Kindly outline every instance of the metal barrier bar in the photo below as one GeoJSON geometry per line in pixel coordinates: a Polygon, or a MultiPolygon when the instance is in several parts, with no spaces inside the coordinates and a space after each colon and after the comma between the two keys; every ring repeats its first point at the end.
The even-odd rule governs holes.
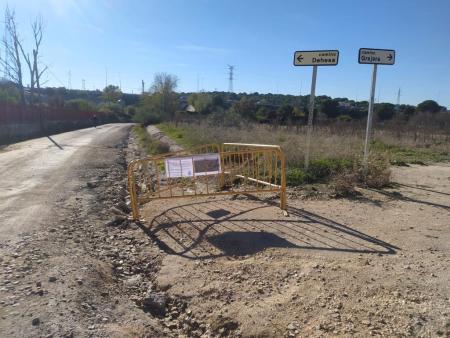
{"type": "MultiPolygon", "coordinates": [[[[134,220],[139,220],[139,205],[158,199],[182,198],[200,196],[227,195],[270,193],[280,193],[280,208],[286,210],[286,171],[285,157],[281,147],[273,145],[225,143],[221,145],[204,145],[188,150],[184,150],[145,158],[132,161],[128,167],[128,186],[131,202],[131,207],[134,220]],[[192,157],[192,163],[194,167],[194,155],[219,154],[220,168],[218,174],[205,174],[197,176],[194,169],[191,176],[185,177],[181,176],[171,177],[165,161],[173,157],[192,157]]],[[[182,170],[181,159],[180,161],[180,170],[182,170]]]]}

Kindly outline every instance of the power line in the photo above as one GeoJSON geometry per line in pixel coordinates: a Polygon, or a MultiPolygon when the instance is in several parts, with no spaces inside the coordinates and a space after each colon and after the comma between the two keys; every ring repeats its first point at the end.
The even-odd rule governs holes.
{"type": "Polygon", "coordinates": [[[63,87],[66,85],[62,82],[64,81],[62,81],[51,71],[50,67],[49,67],[46,65],[45,65],[47,68],[46,72],[47,70],[53,77],[57,82],[59,82],[62,87],[63,87]]]}
{"type": "Polygon", "coordinates": [[[197,72],[197,92],[199,92],[199,75],[197,72]]]}
{"type": "Polygon", "coordinates": [[[234,74],[234,70],[235,66],[233,65],[228,65],[229,75],[229,85],[228,92],[232,93],[233,91],[233,86],[234,74]]]}

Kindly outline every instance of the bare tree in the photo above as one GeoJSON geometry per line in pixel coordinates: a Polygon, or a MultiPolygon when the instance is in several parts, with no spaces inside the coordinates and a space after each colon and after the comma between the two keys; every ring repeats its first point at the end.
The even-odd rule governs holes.
{"type": "Polygon", "coordinates": [[[41,69],[39,67],[39,61],[38,63],[40,47],[42,41],[44,28],[44,24],[41,15],[32,23],[32,28],[35,46],[33,50],[33,57],[34,67],[33,65],[34,72],[34,76],[38,92],[38,96],[40,100],[41,90],[40,92],[41,86],[41,80],[42,76],[49,67],[45,66],[41,69]]]}
{"type": "Polygon", "coordinates": [[[6,71],[5,76],[15,83],[18,87],[20,94],[20,100],[23,105],[25,102],[25,96],[23,84],[23,77],[21,59],[21,53],[20,38],[17,30],[17,26],[14,11],[10,11],[9,7],[6,7],[5,12],[5,33],[3,41],[3,46],[5,50],[5,57],[0,59],[1,64],[5,67],[6,71]]]}
{"type": "Polygon", "coordinates": [[[171,74],[163,73],[155,73],[154,80],[151,89],[151,91],[155,97],[159,97],[161,108],[163,114],[168,117],[172,117],[176,110],[176,96],[174,92],[176,89],[178,84],[178,80],[177,76],[171,74]]]}
{"type": "Polygon", "coordinates": [[[35,87],[37,88],[38,96],[40,102],[40,90],[41,80],[42,76],[47,69],[46,66],[39,70],[39,61],[38,63],[40,48],[42,42],[44,26],[43,22],[42,17],[39,16],[31,25],[33,34],[34,43],[34,47],[32,51],[32,57],[31,59],[30,54],[25,52],[23,48],[22,44],[19,40],[19,46],[21,51],[29,70],[30,74],[30,85],[31,97],[34,101],[35,93],[35,87]]]}

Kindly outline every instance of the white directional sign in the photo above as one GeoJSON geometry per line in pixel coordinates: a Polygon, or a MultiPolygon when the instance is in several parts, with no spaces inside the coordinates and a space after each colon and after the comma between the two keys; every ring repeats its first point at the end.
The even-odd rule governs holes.
{"type": "Polygon", "coordinates": [[[377,74],[377,69],[378,65],[393,65],[395,62],[395,50],[375,49],[364,48],[360,48],[359,51],[358,62],[361,64],[372,64],[373,66],[372,79],[370,93],[366,131],[363,162],[365,175],[367,174],[367,169],[369,153],[369,148],[371,135],[373,112],[375,91],[377,74]]]}
{"type": "Polygon", "coordinates": [[[359,51],[359,58],[358,60],[360,64],[371,64],[392,65],[395,63],[395,50],[374,49],[364,48],[360,48],[359,51]]]}
{"type": "Polygon", "coordinates": [[[296,51],[294,55],[294,66],[334,66],[338,64],[339,54],[339,50],[321,50],[317,51],[296,51]]]}

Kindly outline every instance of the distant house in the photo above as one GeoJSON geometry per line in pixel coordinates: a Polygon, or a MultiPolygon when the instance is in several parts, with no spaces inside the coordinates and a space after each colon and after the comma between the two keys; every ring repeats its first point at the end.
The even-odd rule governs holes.
{"type": "Polygon", "coordinates": [[[185,111],[191,113],[197,112],[196,111],[195,107],[187,102],[180,102],[178,106],[178,109],[181,111],[185,111]]]}
{"type": "Polygon", "coordinates": [[[185,107],[185,111],[193,113],[194,112],[196,112],[196,110],[194,106],[190,104],[189,104],[185,107]]]}
{"type": "Polygon", "coordinates": [[[339,107],[344,108],[353,108],[353,107],[352,103],[351,103],[347,101],[340,101],[339,102],[338,101],[339,107]]]}

